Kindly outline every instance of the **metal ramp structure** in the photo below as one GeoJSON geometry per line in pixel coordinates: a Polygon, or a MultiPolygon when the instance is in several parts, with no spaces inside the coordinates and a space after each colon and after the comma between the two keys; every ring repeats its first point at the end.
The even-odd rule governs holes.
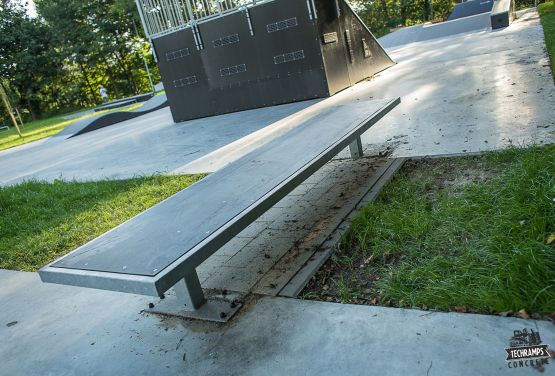
{"type": "Polygon", "coordinates": [[[448,22],[452,20],[471,16],[484,13],[490,13],[493,7],[494,0],[471,0],[465,1],[456,4],[452,12],[448,18],[448,22]]]}
{"type": "Polygon", "coordinates": [[[405,27],[379,38],[379,42],[386,48],[394,48],[406,45],[412,43],[436,39],[465,33],[489,31],[509,26],[515,18],[515,9],[514,0],[471,0],[456,5],[452,13],[449,17],[447,21],[438,23],[428,23],[405,27]]]}
{"type": "Polygon", "coordinates": [[[167,98],[165,94],[160,94],[153,97],[136,109],[131,111],[119,111],[106,113],[85,118],[77,121],[67,127],[50,138],[47,142],[57,141],[70,138],[99,129],[141,116],[168,106],[167,98]]]}
{"type": "Polygon", "coordinates": [[[330,96],[395,64],[345,0],[136,0],[145,31],[152,43],[175,122],[255,108],[330,96]]]}

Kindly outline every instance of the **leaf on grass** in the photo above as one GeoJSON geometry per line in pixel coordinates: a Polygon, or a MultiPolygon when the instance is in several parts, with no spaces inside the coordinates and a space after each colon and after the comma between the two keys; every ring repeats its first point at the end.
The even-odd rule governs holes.
{"type": "Polygon", "coordinates": [[[374,256],[372,255],[369,257],[365,260],[364,259],[364,264],[368,265],[369,264],[372,262],[374,256]]]}
{"type": "Polygon", "coordinates": [[[530,315],[525,311],[527,310],[522,309],[518,311],[516,315],[521,318],[524,319],[530,319],[530,315]]]}
{"type": "Polygon", "coordinates": [[[455,306],[450,309],[452,312],[465,313],[467,312],[467,307],[463,306],[455,306]]]}
{"type": "Polygon", "coordinates": [[[513,316],[511,315],[513,315],[513,311],[503,311],[505,312],[500,312],[499,315],[503,317],[513,316]]]}
{"type": "Polygon", "coordinates": [[[548,244],[552,244],[555,240],[555,234],[551,234],[547,239],[546,243],[548,244]]]}

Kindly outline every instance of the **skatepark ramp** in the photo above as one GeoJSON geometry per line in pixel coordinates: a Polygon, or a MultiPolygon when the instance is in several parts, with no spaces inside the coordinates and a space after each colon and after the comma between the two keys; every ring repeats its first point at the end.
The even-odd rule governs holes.
{"type": "Polygon", "coordinates": [[[89,132],[135,118],[168,106],[167,98],[165,94],[161,94],[151,98],[140,107],[132,111],[120,111],[103,114],[85,118],[78,121],[70,125],[60,132],[50,138],[49,142],[55,140],[60,140],[67,139],[89,132]]]}
{"type": "Polygon", "coordinates": [[[412,43],[451,36],[463,33],[488,31],[509,26],[515,17],[515,13],[514,0],[473,0],[457,4],[447,21],[434,24],[426,23],[400,29],[377,39],[384,48],[392,48],[412,43]]]}
{"type": "Polygon", "coordinates": [[[404,28],[377,39],[384,48],[391,48],[417,42],[450,36],[463,33],[483,31],[487,31],[491,29],[490,18],[490,13],[484,13],[435,24],[422,24],[404,28]]]}
{"type": "Polygon", "coordinates": [[[448,21],[471,16],[484,13],[489,13],[492,9],[494,4],[494,0],[471,0],[456,4],[452,12],[448,18],[448,21]]]}
{"type": "Polygon", "coordinates": [[[96,112],[102,111],[104,110],[127,106],[134,103],[144,102],[149,100],[149,99],[153,98],[154,94],[153,92],[149,92],[149,93],[137,95],[131,97],[123,98],[104,103],[103,105],[98,107],[93,110],[96,112]]]}

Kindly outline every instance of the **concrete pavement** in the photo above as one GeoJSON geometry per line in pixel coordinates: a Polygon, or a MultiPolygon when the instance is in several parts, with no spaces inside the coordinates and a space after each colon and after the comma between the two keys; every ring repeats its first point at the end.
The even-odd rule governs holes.
{"type": "Polygon", "coordinates": [[[58,178],[85,180],[105,178],[123,178],[143,174],[179,172],[206,172],[213,171],[293,126],[295,113],[315,107],[368,99],[401,97],[402,103],[362,137],[366,149],[372,152],[389,146],[396,157],[472,152],[504,148],[510,145],[553,142],[555,103],[555,90],[543,39],[543,32],[536,11],[527,11],[508,28],[493,32],[473,32],[407,45],[388,51],[398,64],[380,74],[371,81],[364,82],[320,102],[311,101],[254,110],[173,124],[168,110],[160,110],[146,116],[50,145],[43,143],[17,150],[0,152],[0,185],[13,184],[29,178],[52,180],[58,178]]]}
{"type": "MultiPolygon", "coordinates": [[[[306,301],[271,297],[250,297],[241,312],[227,326],[153,316],[142,313],[152,298],[41,283],[36,274],[0,270],[0,360],[0,375],[144,375],[148,374],[235,375],[521,375],[536,374],[537,370],[529,367],[509,369],[504,352],[514,331],[529,327],[540,332],[543,342],[555,346],[555,326],[549,322],[468,314],[446,313],[306,301]]],[[[543,35],[534,11],[500,32],[462,35],[398,48],[393,53],[399,64],[373,80],[353,87],[326,101],[335,103],[360,99],[402,96],[403,104],[364,136],[367,150],[374,151],[390,146],[395,156],[456,153],[494,149],[529,142],[552,142],[555,110],[554,88],[543,46],[543,35]]],[[[0,183],[9,185],[27,178],[53,179],[59,177],[89,179],[104,177],[126,177],[144,173],[198,170],[218,168],[258,143],[266,142],[290,126],[286,118],[310,106],[326,105],[321,102],[301,103],[175,124],[164,109],[134,122],[124,123],[50,146],[43,142],[0,153],[0,183]]],[[[233,255],[220,254],[224,259],[202,271],[205,282],[216,288],[242,284],[248,289],[271,294],[265,284],[230,278],[234,275],[247,276],[243,267],[223,272],[218,268],[235,257],[247,257],[242,250],[257,239],[271,245],[284,237],[271,238],[267,232],[291,229],[270,224],[304,208],[296,200],[315,202],[314,197],[341,193],[331,185],[320,185],[323,180],[338,183],[340,169],[365,170],[359,165],[339,159],[332,162],[301,189],[302,193],[286,198],[286,203],[269,214],[275,221],[255,225],[257,231],[242,247],[232,247],[233,255]]],[[[545,367],[545,374],[553,373],[552,363],[545,367]]],[[[266,246],[257,242],[254,251],[266,246]]]]}
{"type": "Polygon", "coordinates": [[[51,180],[62,178],[70,180],[98,180],[104,178],[120,179],[141,175],[169,172],[202,156],[286,117],[314,103],[314,101],[309,101],[279,106],[174,124],[168,107],[143,116],[69,139],[55,142],[40,142],[0,152],[0,185],[14,184],[28,179],[51,180]]]}
{"type": "MultiPolygon", "coordinates": [[[[239,315],[226,325],[196,322],[153,316],[141,312],[148,304],[150,298],[64,286],[42,284],[35,273],[17,273],[0,270],[1,289],[0,332],[0,375],[26,375],[251,375],[414,375],[439,376],[480,375],[535,375],[538,371],[530,367],[509,369],[505,359],[505,351],[514,330],[531,329],[539,331],[544,343],[555,344],[555,325],[546,321],[534,321],[469,314],[441,313],[379,307],[359,306],[268,297],[248,302],[239,315]]],[[[547,364],[545,374],[553,373],[553,364],[547,364]]]]}

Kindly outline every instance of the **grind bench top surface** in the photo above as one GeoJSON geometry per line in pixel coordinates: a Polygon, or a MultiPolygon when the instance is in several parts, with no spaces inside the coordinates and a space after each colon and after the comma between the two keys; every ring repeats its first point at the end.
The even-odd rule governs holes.
{"type": "Polygon", "coordinates": [[[298,125],[284,134],[266,143],[198,182],[170,197],[84,245],[41,270],[43,274],[52,269],[115,273],[138,276],[153,277],[179,260],[209,246],[215,235],[229,228],[228,237],[215,241],[207,256],[197,259],[197,265],[289,192],[393,108],[400,102],[399,98],[392,100],[371,100],[333,106],[299,116],[298,125]]]}

